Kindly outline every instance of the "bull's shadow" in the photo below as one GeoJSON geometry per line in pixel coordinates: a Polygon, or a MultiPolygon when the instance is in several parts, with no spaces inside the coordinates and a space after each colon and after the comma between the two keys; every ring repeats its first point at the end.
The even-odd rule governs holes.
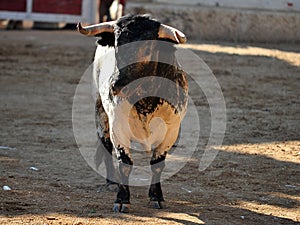
{"type": "MultiPolygon", "coordinates": [[[[133,205],[130,218],[130,222],[137,222],[150,217],[154,217],[166,221],[171,221],[186,224],[239,224],[243,223],[250,224],[297,224],[297,217],[293,220],[285,218],[291,210],[296,212],[300,204],[300,191],[299,180],[297,176],[299,164],[295,163],[277,160],[273,158],[260,155],[245,154],[220,150],[218,155],[214,161],[206,171],[197,173],[199,160],[195,160],[200,156],[195,153],[194,157],[182,170],[172,177],[163,182],[163,188],[166,192],[166,208],[161,210],[157,210],[149,208],[146,203],[147,199],[147,188],[143,187],[132,187],[133,192],[132,201],[133,205]],[[269,211],[258,212],[267,206],[269,211]],[[248,162],[254,162],[255,168],[248,162]],[[279,208],[281,217],[277,215],[279,208]]],[[[98,197],[105,199],[110,192],[101,192],[98,197]]],[[[108,218],[115,218],[115,214],[107,214],[108,218]]],[[[119,214],[118,219],[123,217],[119,214]]]]}

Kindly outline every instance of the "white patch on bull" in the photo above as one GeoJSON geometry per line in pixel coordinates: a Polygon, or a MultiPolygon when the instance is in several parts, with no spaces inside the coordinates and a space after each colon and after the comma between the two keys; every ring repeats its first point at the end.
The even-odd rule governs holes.
{"type": "Polygon", "coordinates": [[[116,66],[115,49],[114,47],[104,46],[98,45],[96,50],[95,55],[93,66],[93,97],[97,96],[97,93],[100,93],[101,97],[106,95],[106,91],[108,91],[110,87],[106,87],[102,86],[105,84],[108,85],[108,80],[111,75],[115,72],[116,66]]]}

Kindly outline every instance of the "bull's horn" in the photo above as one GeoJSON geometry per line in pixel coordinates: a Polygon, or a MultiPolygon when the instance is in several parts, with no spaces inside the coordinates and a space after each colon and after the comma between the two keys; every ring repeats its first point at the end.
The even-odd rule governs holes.
{"type": "Polygon", "coordinates": [[[105,22],[93,25],[82,27],[81,23],[79,22],[77,25],[77,29],[81,34],[89,36],[93,36],[101,33],[106,32],[112,33],[114,31],[114,27],[115,21],[111,21],[109,22],[105,22]]]}
{"type": "Polygon", "coordinates": [[[161,24],[159,29],[158,36],[159,38],[163,38],[170,39],[176,42],[177,43],[185,43],[186,41],[187,40],[185,35],[180,31],[172,27],[162,24],[161,24]]]}

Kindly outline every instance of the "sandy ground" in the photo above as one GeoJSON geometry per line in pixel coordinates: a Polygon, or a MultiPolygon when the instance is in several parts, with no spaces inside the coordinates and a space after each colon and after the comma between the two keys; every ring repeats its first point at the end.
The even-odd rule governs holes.
{"type": "MultiPolygon", "coordinates": [[[[92,61],[95,44],[93,39],[84,37],[70,31],[0,31],[0,123],[0,145],[10,147],[15,149],[0,149],[0,224],[142,224],[300,224],[300,77],[300,45],[292,44],[284,45],[217,43],[202,43],[194,40],[182,47],[191,49],[205,61],[214,73],[222,89],[226,103],[227,117],[227,127],[223,145],[213,163],[204,171],[198,172],[199,160],[208,138],[207,133],[201,133],[201,140],[192,158],[178,173],[163,182],[163,189],[167,203],[167,209],[157,210],[148,208],[147,187],[132,187],[132,209],[130,214],[114,214],[111,209],[115,194],[110,192],[97,192],[97,187],[104,183],[104,179],[91,169],[80,154],[73,135],[72,124],[72,103],[76,87],[83,73],[92,61]],[[1,190],[4,185],[11,187],[10,191],[1,190]],[[38,171],[30,170],[33,165],[38,171]]],[[[209,107],[204,96],[193,96],[201,112],[200,123],[209,128],[209,107]]]]}

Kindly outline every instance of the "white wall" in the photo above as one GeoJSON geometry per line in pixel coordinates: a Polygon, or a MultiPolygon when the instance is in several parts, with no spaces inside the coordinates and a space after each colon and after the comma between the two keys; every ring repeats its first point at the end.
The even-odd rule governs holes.
{"type": "Polygon", "coordinates": [[[153,0],[153,2],[167,3],[172,4],[193,5],[215,6],[233,8],[257,9],[272,10],[295,11],[299,11],[300,13],[300,0],[153,0]]]}
{"type": "MultiPolygon", "coordinates": [[[[235,41],[258,42],[276,43],[283,42],[300,42],[300,31],[299,27],[300,21],[300,15],[299,11],[283,11],[248,9],[242,9],[230,7],[210,7],[181,4],[169,4],[137,3],[127,2],[126,11],[134,14],[139,13],[149,13],[164,23],[177,28],[185,33],[189,40],[192,39],[215,41],[235,41]]],[[[185,4],[190,0],[186,0],[185,4]]]]}

